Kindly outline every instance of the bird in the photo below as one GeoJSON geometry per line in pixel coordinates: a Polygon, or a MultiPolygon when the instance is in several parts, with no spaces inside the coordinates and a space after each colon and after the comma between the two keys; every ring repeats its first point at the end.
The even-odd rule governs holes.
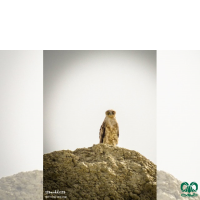
{"type": "Polygon", "coordinates": [[[104,120],[100,128],[99,135],[99,139],[100,139],[99,143],[108,144],[114,146],[116,146],[118,144],[119,132],[119,127],[115,117],[116,113],[116,111],[112,110],[107,110],[105,113],[106,115],[104,120]]]}

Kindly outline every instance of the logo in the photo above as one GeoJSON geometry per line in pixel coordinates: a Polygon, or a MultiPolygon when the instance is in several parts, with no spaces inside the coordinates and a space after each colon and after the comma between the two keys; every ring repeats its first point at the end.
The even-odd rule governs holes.
{"type": "Polygon", "coordinates": [[[195,193],[198,189],[198,184],[195,182],[190,183],[190,186],[187,182],[183,182],[181,185],[181,187],[180,187],[182,192],[185,192],[189,194],[187,194],[184,193],[180,195],[183,197],[187,197],[185,196],[191,197],[195,197],[199,195],[195,193]]]}

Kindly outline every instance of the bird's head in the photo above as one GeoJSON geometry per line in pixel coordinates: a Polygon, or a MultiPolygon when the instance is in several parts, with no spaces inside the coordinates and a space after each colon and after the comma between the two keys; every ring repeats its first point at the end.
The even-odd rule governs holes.
{"type": "Polygon", "coordinates": [[[116,113],[116,111],[112,110],[108,110],[105,112],[106,116],[108,116],[110,118],[114,118],[116,113]]]}

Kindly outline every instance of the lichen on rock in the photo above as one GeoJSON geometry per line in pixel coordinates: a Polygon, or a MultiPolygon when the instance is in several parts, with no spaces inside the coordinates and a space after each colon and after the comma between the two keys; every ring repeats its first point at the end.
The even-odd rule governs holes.
{"type": "Polygon", "coordinates": [[[44,154],[44,198],[49,195],[47,191],[51,192],[51,196],[57,196],[59,195],[52,192],[54,191],[63,191],[66,193],[59,196],[65,196],[71,200],[85,200],[83,199],[93,200],[156,200],[156,165],[136,151],[130,150],[124,148],[116,147],[104,144],[98,144],[88,148],[81,148],[74,151],[66,150],[51,152],[53,153],[44,154]]]}

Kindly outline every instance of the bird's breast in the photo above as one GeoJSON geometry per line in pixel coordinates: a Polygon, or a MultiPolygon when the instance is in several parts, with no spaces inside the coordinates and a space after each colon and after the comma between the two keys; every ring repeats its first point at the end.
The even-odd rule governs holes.
{"type": "Polygon", "coordinates": [[[113,126],[117,124],[116,119],[114,118],[107,118],[106,120],[106,124],[110,126],[113,126]]]}

